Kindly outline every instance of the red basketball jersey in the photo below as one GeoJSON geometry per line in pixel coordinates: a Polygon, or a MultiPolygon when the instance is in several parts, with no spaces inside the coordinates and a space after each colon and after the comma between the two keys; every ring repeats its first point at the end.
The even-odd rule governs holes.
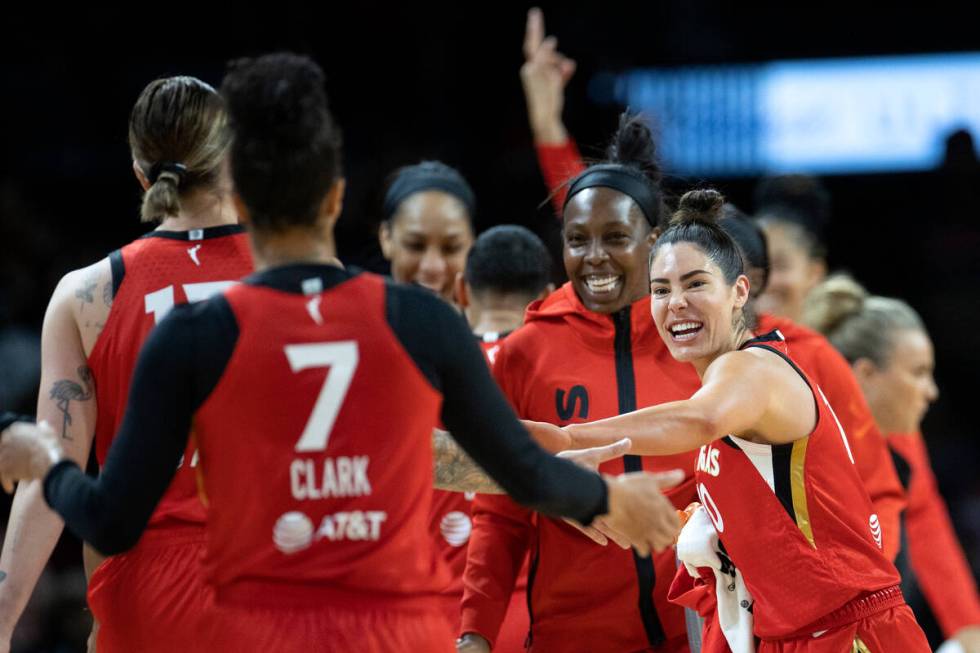
{"type": "MultiPolygon", "coordinates": [[[[202,300],[228,287],[253,270],[251,255],[243,228],[236,224],[182,232],[154,231],[110,254],[114,292],[112,304],[105,326],[88,358],[96,383],[97,393],[96,454],[100,465],[104,464],[113,439],[121,424],[129,392],[130,381],[140,349],[150,331],[175,305],[202,300]]],[[[197,463],[197,454],[192,440],[176,476],[151,518],[149,528],[189,522],[203,525],[205,517],[192,469],[197,463]]]]}
{"type": "Polygon", "coordinates": [[[431,433],[439,417],[441,396],[426,380],[385,320],[386,289],[382,278],[363,273],[324,290],[319,276],[302,281],[304,294],[242,283],[224,293],[237,324],[238,340],[219,382],[195,415],[195,430],[201,454],[199,471],[209,506],[205,572],[219,602],[280,606],[398,602],[419,606],[434,598],[449,582],[448,568],[434,550],[426,519],[433,499],[431,433]]]}
{"type": "Polygon", "coordinates": [[[812,390],[818,413],[817,425],[808,436],[791,443],[776,445],[758,444],[731,435],[700,448],[695,479],[700,500],[706,508],[735,567],[739,569],[752,596],[755,634],[767,639],[805,631],[806,627],[857,597],[899,583],[897,571],[881,552],[881,529],[867,493],[857,473],[844,432],[820,389],[792,362],[777,331],[749,342],[746,347],[763,347],[777,353],[797,370],[812,390]]]}

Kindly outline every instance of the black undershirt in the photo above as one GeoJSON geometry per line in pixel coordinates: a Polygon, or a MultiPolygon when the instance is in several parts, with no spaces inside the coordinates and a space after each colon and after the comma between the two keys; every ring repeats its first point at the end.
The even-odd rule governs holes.
{"type": "MultiPolygon", "coordinates": [[[[49,505],[63,517],[69,529],[105,554],[114,554],[134,546],[175,473],[187,444],[193,415],[216,386],[236,346],[239,332],[234,314],[223,296],[176,308],[153,330],[141,351],[132,380],[125,417],[98,480],[87,476],[72,462],[65,460],[54,466],[44,479],[44,494],[49,505]]],[[[442,421],[465,451],[503,488],[519,502],[544,514],[570,517],[584,523],[607,511],[606,486],[597,475],[550,455],[533,443],[492,379],[483,356],[464,320],[440,299],[425,290],[391,284],[386,287],[386,319],[398,339],[430,383],[443,394],[442,421]]],[[[302,281],[319,276],[324,290],[354,278],[357,274],[323,265],[288,265],[249,276],[244,282],[302,295],[302,281]]]]}

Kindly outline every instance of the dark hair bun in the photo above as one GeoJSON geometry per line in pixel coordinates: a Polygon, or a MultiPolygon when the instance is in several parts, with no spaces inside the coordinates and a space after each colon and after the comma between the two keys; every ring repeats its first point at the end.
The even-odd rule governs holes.
{"type": "Polygon", "coordinates": [[[721,193],[713,189],[700,189],[686,192],[680,199],[677,210],[671,220],[671,224],[690,222],[703,222],[717,225],[723,216],[723,208],[726,200],[721,193]]]}
{"type": "Polygon", "coordinates": [[[231,64],[222,84],[221,93],[225,99],[233,136],[230,161],[233,182],[252,215],[252,225],[261,229],[279,230],[299,226],[311,226],[316,223],[321,202],[341,174],[341,133],[329,112],[322,69],[309,57],[288,53],[273,53],[253,59],[242,59],[231,64]]]}
{"type": "Polygon", "coordinates": [[[655,141],[649,125],[638,115],[630,115],[628,111],[621,114],[618,128],[607,148],[607,162],[620,164],[638,169],[652,182],[659,183],[662,176],[662,171],[657,161],[655,141]]]}
{"type": "Polygon", "coordinates": [[[321,145],[340,148],[340,133],[329,114],[324,74],[320,66],[309,58],[291,53],[276,53],[253,59],[241,59],[231,62],[221,90],[227,104],[233,130],[239,147],[262,159],[272,153],[279,155],[286,152],[301,156],[321,145]]]}

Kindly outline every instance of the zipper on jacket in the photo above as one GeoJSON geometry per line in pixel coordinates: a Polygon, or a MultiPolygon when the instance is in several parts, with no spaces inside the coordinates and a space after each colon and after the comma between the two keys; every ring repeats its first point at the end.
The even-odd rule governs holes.
{"type": "MultiPolygon", "coordinates": [[[[615,329],[614,348],[619,414],[628,413],[637,410],[635,376],[634,371],[631,340],[631,306],[628,306],[612,315],[615,329]]],[[[665,642],[665,634],[653,601],[653,589],[656,581],[656,577],[652,556],[641,557],[631,549],[639,585],[638,607],[647,638],[651,646],[657,646],[665,642]]],[[[641,457],[627,454],[624,458],[624,467],[626,472],[642,471],[641,457]]]]}
{"type": "Polygon", "coordinates": [[[528,579],[526,591],[526,601],[529,618],[529,628],[524,643],[525,650],[530,649],[533,642],[533,633],[534,615],[532,607],[532,592],[538,566],[539,558],[539,552],[536,552],[529,564],[528,579]]]}

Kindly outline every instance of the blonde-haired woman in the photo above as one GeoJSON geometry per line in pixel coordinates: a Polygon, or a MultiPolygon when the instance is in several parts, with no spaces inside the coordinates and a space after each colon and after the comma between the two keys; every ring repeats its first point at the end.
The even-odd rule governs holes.
{"type": "Polygon", "coordinates": [[[828,279],[816,288],[808,301],[804,320],[825,335],[851,364],[881,431],[888,435],[890,445],[901,466],[909,471],[904,475],[908,492],[908,505],[904,520],[906,550],[901,553],[898,564],[905,572],[911,571],[946,637],[957,640],[967,653],[980,653],[980,599],[975,581],[957,539],[930,465],[926,447],[920,432],[921,422],[930,404],[936,400],[939,392],[933,377],[934,359],[932,342],[920,317],[906,302],[896,299],[871,295],[849,276],[838,275],[828,279]]]}

